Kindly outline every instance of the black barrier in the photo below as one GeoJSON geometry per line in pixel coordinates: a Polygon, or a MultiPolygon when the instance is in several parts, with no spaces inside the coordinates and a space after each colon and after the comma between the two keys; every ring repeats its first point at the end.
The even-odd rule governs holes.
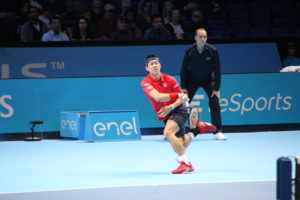
{"type": "Polygon", "coordinates": [[[295,200],[300,200],[300,156],[296,156],[298,157],[295,157],[296,164],[296,168],[295,177],[296,175],[295,182],[295,200]]]}
{"type": "Polygon", "coordinates": [[[295,159],[295,177],[293,180],[292,173],[293,175],[292,164],[292,160],[288,157],[281,157],[277,159],[277,200],[292,200],[294,195],[294,200],[300,200],[300,156],[296,156],[295,159]],[[294,186],[294,191],[293,189],[294,186]]]}
{"type": "Polygon", "coordinates": [[[279,157],[277,161],[277,200],[292,200],[292,162],[290,158],[286,157],[279,157]]]}

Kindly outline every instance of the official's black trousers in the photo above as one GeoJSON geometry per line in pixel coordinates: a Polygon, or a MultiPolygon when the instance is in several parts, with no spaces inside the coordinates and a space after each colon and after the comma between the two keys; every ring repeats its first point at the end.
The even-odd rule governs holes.
{"type": "Polygon", "coordinates": [[[205,82],[201,83],[197,82],[189,82],[187,85],[187,90],[190,101],[192,101],[193,98],[199,88],[203,88],[207,95],[209,100],[209,105],[211,113],[211,120],[212,124],[216,126],[217,130],[216,132],[221,131],[222,131],[221,111],[220,108],[220,102],[219,98],[215,96],[211,98],[212,93],[214,88],[214,81],[208,81],[210,82],[205,82]]]}

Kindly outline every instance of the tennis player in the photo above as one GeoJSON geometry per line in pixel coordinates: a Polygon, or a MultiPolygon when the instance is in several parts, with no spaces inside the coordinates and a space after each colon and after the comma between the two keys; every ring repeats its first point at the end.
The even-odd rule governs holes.
{"type": "Polygon", "coordinates": [[[190,126],[192,132],[185,133],[185,123],[189,117],[185,103],[189,100],[187,95],[183,93],[176,79],[168,74],[161,73],[161,64],[158,56],[151,54],[146,57],[145,68],[149,73],[142,81],[141,85],[146,96],[149,100],[160,121],[164,121],[165,124],[164,133],[165,138],[169,141],[174,151],[178,154],[179,167],[172,171],[173,174],[178,174],[195,171],[195,169],[188,160],[185,152],[192,140],[197,134],[207,132],[212,132],[216,130],[215,126],[211,124],[202,122],[198,118],[198,114],[196,109],[192,110],[189,122],[190,126]]]}

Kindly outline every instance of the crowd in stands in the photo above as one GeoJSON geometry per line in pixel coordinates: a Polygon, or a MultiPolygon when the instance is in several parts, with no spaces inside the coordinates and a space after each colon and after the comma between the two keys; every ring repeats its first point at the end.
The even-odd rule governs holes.
{"type": "Polygon", "coordinates": [[[299,37],[300,33],[300,1],[296,0],[10,0],[0,2],[0,42],[22,42],[55,41],[88,41],[95,40],[99,41],[110,40],[124,41],[141,40],[193,40],[195,29],[202,27],[207,29],[209,37],[213,39],[242,38],[299,37]]]}

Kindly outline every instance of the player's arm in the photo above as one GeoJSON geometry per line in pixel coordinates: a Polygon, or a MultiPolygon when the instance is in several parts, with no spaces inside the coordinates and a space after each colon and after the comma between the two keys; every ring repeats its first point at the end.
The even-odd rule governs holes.
{"type": "Polygon", "coordinates": [[[173,92],[178,93],[178,99],[179,97],[180,101],[177,102],[179,103],[174,102],[174,106],[175,108],[181,105],[181,104],[189,101],[188,95],[181,89],[176,79],[174,78],[173,77],[174,84],[173,82],[174,87],[173,88],[173,92]]]}
{"type": "Polygon", "coordinates": [[[176,93],[161,93],[156,90],[157,89],[153,89],[148,93],[150,97],[152,97],[155,101],[160,102],[167,102],[171,100],[174,100],[178,98],[178,94],[176,93]]]}
{"type": "Polygon", "coordinates": [[[178,93],[178,96],[177,100],[173,103],[169,105],[162,107],[158,112],[159,117],[164,117],[166,116],[173,110],[177,107],[181,105],[183,103],[187,101],[188,101],[188,99],[187,95],[182,93],[178,93]]]}
{"type": "Polygon", "coordinates": [[[172,100],[177,100],[178,98],[178,105],[176,107],[182,104],[183,102],[188,101],[188,98],[186,94],[176,92],[172,93],[160,93],[155,89],[154,89],[150,91],[149,94],[155,101],[160,102],[166,102],[172,100]]]}
{"type": "Polygon", "coordinates": [[[172,84],[174,85],[173,90],[174,93],[177,93],[177,98],[175,102],[167,106],[162,107],[158,112],[158,114],[160,117],[164,117],[166,116],[173,110],[177,107],[184,103],[189,101],[187,94],[183,94],[181,88],[180,88],[176,79],[173,79],[174,83],[172,84]]]}
{"type": "Polygon", "coordinates": [[[143,83],[142,81],[142,87],[145,93],[157,102],[166,102],[171,100],[175,100],[174,101],[178,98],[178,96],[176,92],[170,93],[161,93],[156,90],[150,83],[143,83]]]}
{"type": "Polygon", "coordinates": [[[145,93],[156,101],[158,102],[162,102],[175,101],[179,98],[180,99],[184,102],[188,99],[187,95],[183,94],[181,94],[182,92],[179,87],[178,84],[173,84],[175,85],[174,89],[172,93],[161,93],[156,90],[151,84],[147,83],[142,83],[142,86],[145,93]]]}

